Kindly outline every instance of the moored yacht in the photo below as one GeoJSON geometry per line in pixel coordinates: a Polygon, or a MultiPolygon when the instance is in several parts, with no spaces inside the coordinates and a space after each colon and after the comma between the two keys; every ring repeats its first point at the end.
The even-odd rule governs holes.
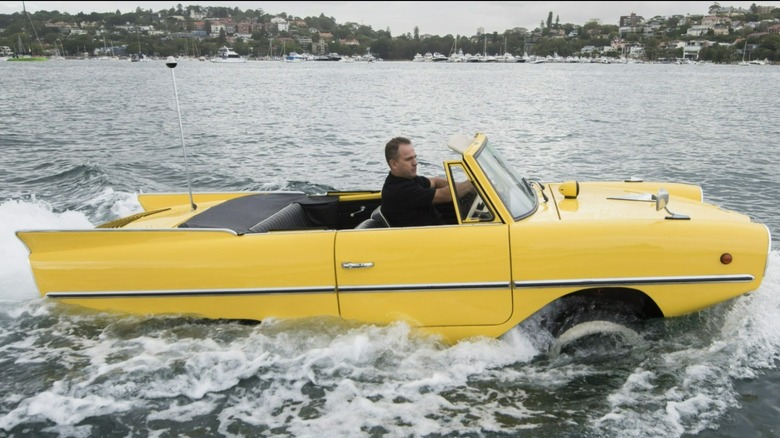
{"type": "Polygon", "coordinates": [[[242,63],[246,62],[246,58],[241,56],[230,48],[223,46],[218,49],[217,56],[211,59],[211,62],[222,63],[242,63]]]}
{"type": "Polygon", "coordinates": [[[448,59],[448,62],[466,62],[466,57],[463,52],[463,51],[459,49],[457,53],[452,53],[448,59]]]}
{"type": "Polygon", "coordinates": [[[448,61],[448,57],[438,52],[434,52],[434,53],[432,56],[431,61],[436,62],[448,61]]]}
{"type": "Polygon", "coordinates": [[[299,53],[292,51],[294,52],[290,52],[285,58],[285,62],[302,62],[307,59],[302,55],[298,54],[299,53]]]}

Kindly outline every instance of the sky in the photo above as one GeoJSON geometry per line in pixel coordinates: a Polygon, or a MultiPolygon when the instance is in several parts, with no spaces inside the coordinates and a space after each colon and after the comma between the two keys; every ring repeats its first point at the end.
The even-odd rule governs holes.
{"type": "MultiPolygon", "coordinates": [[[[390,30],[392,35],[414,33],[414,28],[418,26],[420,34],[447,35],[475,35],[479,27],[488,33],[505,31],[516,27],[535,28],[553,12],[553,21],[558,17],[561,24],[569,23],[583,25],[595,18],[606,24],[618,24],[620,16],[634,13],[647,19],[657,16],[686,15],[704,15],[715,1],[492,1],[467,2],[399,1],[171,1],[13,1],[0,0],[0,14],[9,14],[22,11],[22,3],[30,13],[41,10],[67,12],[71,14],[98,12],[132,12],[137,8],[157,10],[175,8],[178,4],[187,5],[235,7],[243,10],[259,8],[270,14],[285,12],[289,15],[301,17],[324,15],[335,19],[337,23],[354,22],[370,26],[375,30],[390,30]]],[[[751,4],[780,7],[780,1],[719,1],[719,5],[749,8],[751,4]]]]}

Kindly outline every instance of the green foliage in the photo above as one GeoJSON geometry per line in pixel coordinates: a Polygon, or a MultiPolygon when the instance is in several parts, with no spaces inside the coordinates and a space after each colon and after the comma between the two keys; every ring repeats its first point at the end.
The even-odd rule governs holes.
{"type": "MultiPolygon", "coordinates": [[[[560,16],[550,11],[537,29],[527,35],[510,30],[478,36],[434,36],[422,39],[419,27],[415,26],[412,33],[399,33],[394,38],[389,29],[375,30],[370,26],[353,23],[338,23],[336,18],[324,15],[301,18],[290,16],[286,13],[268,14],[261,8],[242,10],[238,7],[179,5],[173,8],[156,12],[138,6],[134,12],[87,13],[69,14],[56,11],[40,11],[30,14],[30,20],[22,13],[0,14],[0,45],[15,46],[20,36],[28,46],[34,37],[30,24],[31,19],[42,46],[50,52],[60,43],[70,57],[102,47],[102,38],[96,36],[96,32],[102,25],[108,29],[114,46],[128,45],[130,54],[136,52],[140,42],[142,52],[161,56],[178,55],[192,51],[192,42],[164,36],[152,36],[118,29],[126,24],[151,25],[172,33],[193,30],[195,21],[189,15],[194,11],[204,13],[213,18],[266,23],[277,16],[291,20],[303,20],[307,25],[291,26],[289,32],[278,32],[275,26],[253,30],[252,40],[233,42],[232,37],[222,32],[216,37],[196,42],[202,55],[215,54],[220,45],[232,45],[239,54],[256,56],[279,55],[283,49],[279,37],[292,37],[285,44],[285,50],[303,52],[304,48],[294,40],[298,35],[309,36],[316,42],[320,40],[319,33],[310,34],[309,28],[332,34],[333,38],[326,41],[329,51],[345,55],[364,54],[368,49],[376,56],[389,60],[411,60],[416,53],[439,52],[448,55],[458,48],[465,53],[501,54],[507,51],[517,56],[524,54],[545,56],[557,53],[561,56],[578,55],[583,46],[608,47],[619,32],[618,25],[601,25],[596,22],[589,22],[582,25],[560,22],[560,16]],[[65,34],[46,23],[62,22],[78,28],[80,23],[96,23],[96,27],[84,27],[88,35],[65,34]],[[347,45],[342,42],[353,39],[359,42],[358,46],[347,45]],[[183,15],[184,20],[170,18],[183,15]],[[574,31],[577,37],[568,37],[574,31]]],[[[686,33],[692,22],[680,27],[677,18],[654,17],[654,21],[662,26],[652,37],[639,33],[622,35],[623,41],[633,46],[643,46],[646,59],[681,57],[681,49],[666,48],[670,40],[692,40],[686,33]]],[[[767,31],[765,22],[757,29],[747,28],[724,35],[707,34],[706,38],[716,44],[701,50],[699,58],[716,62],[733,62],[737,52],[731,44],[757,31],[767,31]]],[[[770,34],[749,42],[756,45],[752,58],[780,61],[780,35],[770,34]]],[[[780,18],[780,8],[761,15],[755,6],[749,12],[731,19],[757,22],[764,19],[780,18]]],[[[212,32],[208,20],[205,31],[212,32]]],[[[714,3],[710,8],[718,8],[720,4],[714,3]]]]}
{"type": "Polygon", "coordinates": [[[716,44],[712,46],[702,48],[699,54],[699,59],[702,60],[711,61],[715,63],[730,63],[734,61],[736,57],[736,49],[732,46],[723,46],[719,44],[716,44]]]}

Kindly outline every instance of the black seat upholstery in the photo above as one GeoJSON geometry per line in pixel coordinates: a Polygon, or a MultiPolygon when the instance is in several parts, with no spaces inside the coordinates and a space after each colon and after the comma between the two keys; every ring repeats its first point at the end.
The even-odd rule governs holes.
{"type": "Polygon", "coordinates": [[[378,206],[372,213],[370,217],[359,224],[354,228],[357,229],[384,228],[389,227],[389,223],[384,216],[381,211],[381,206],[378,206]]]}
{"type": "Polygon", "coordinates": [[[373,211],[370,218],[378,222],[380,227],[391,227],[390,223],[389,222],[384,215],[381,210],[381,206],[379,206],[373,211]]]}
{"type": "Polygon", "coordinates": [[[250,232],[259,233],[277,230],[291,230],[311,228],[315,226],[307,215],[300,203],[292,203],[260,222],[249,228],[250,232]]]}
{"type": "Polygon", "coordinates": [[[371,218],[368,218],[356,226],[355,229],[363,229],[378,228],[383,226],[377,221],[371,218]]]}

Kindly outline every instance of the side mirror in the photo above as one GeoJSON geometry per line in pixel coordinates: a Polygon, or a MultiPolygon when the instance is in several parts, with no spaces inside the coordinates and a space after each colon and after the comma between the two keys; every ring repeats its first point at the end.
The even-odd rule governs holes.
{"type": "Polygon", "coordinates": [[[666,208],[669,201],[669,195],[668,191],[663,188],[659,188],[657,194],[653,196],[656,202],[656,210],[659,211],[666,208]]]}
{"type": "Polygon", "coordinates": [[[659,188],[657,194],[652,196],[656,202],[656,210],[659,211],[663,209],[669,214],[665,219],[670,220],[690,220],[690,216],[675,213],[671,212],[667,207],[669,200],[669,195],[668,191],[663,188],[659,188]]]}

